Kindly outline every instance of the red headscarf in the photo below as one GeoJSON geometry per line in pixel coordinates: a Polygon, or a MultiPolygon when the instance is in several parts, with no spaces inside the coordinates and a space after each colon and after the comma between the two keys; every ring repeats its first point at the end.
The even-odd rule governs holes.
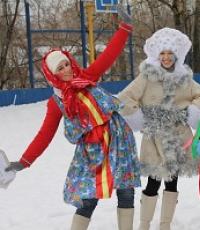
{"type": "Polygon", "coordinates": [[[96,83],[87,79],[83,72],[81,68],[69,52],[60,50],[70,61],[71,66],[73,73],[73,79],[68,81],[64,81],[60,80],[57,76],[50,71],[46,63],[46,59],[47,57],[50,53],[55,51],[56,50],[51,50],[43,57],[42,62],[42,70],[44,74],[45,78],[46,78],[50,85],[61,90],[61,99],[63,103],[68,118],[72,119],[76,116],[79,116],[80,121],[83,126],[87,125],[87,118],[84,112],[84,108],[82,108],[82,106],[81,102],[77,99],[76,95],[79,90],[83,89],[88,86],[94,86],[97,84],[96,83]]]}

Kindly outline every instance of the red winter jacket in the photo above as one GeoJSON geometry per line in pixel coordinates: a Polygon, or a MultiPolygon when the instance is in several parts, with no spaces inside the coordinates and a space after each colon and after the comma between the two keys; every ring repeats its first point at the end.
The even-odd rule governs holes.
{"type": "Polygon", "coordinates": [[[55,101],[53,97],[51,97],[48,101],[47,106],[47,110],[45,118],[41,127],[39,131],[20,159],[20,162],[26,167],[30,166],[36,158],[40,156],[47,147],[53,138],[58,128],[60,121],[62,117],[62,113],[60,109],[55,101]]]}

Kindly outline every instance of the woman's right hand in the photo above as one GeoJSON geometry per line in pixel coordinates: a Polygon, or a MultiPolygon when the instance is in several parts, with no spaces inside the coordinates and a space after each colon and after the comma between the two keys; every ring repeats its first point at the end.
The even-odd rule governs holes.
{"type": "Polygon", "coordinates": [[[133,18],[132,20],[131,15],[129,15],[126,9],[120,4],[118,4],[117,7],[117,12],[119,16],[123,22],[129,24],[129,25],[133,25],[133,18]]]}
{"type": "Polygon", "coordinates": [[[10,162],[9,166],[5,168],[6,173],[7,172],[12,171],[20,171],[24,169],[25,167],[22,163],[18,162],[10,162]]]}

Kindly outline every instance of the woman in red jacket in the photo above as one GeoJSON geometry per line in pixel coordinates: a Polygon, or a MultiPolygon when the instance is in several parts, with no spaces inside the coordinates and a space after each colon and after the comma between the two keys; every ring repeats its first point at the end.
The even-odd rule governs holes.
{"type": "Polygon", "coordinates": [[[132,29],[131,24],[121,23],[118,30],[114,35],[105,50],[88,68],[84,69],[80,68],[75,60],[68,52],[60,50],[52,50],[44,56],[42,63],[43,72],[48,82],[54,89],[54,94],[49,100],[47,106],[47,112],[41,129],[18,162],[12,162],[6,170],[14,170],[18,171],[29,166],[41,155],[53,138],[63,115],[64,121],[65,136],[71,143],[76,144],[74,157],[70,165],[64,187],[64,199],[66,203],[69,203],[77,207],[72,223],[71,230],[86,230],[89,224],[90,219],[99,199],[112,197],[111,196],[114,187],[117,191],[118,203],[117,214],[118,212],[118,225],[120,230],[132,230],[133,226],[134,198],[134,187],[140,186],[140,174],[135,142],[132,131],[119,113],[121,105],[118,100],[98,86],[97,82],[102,75],[113,63],[120,54],[132,29]]]}

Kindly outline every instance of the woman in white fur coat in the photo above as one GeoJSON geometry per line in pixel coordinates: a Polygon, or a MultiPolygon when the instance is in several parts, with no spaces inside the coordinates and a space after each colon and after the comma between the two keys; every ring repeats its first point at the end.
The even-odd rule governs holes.
{"type": "Polygon", "coordinates": [[[158,196],[158,192],[163,178],[165,185],[165,189],[163,193],[160,226],[160,230],[171,230],[170,226],[174,213],[177,201],[178,193],[177,188],[178,176],[192,176],[198,173],[198,161],[191,158],[191,147],[186,144],[192,137],[191,127],[195,129],[200,115],[200,85],[193,80],[193,73],[189,66],[184,64],[185,58],[191,47],[191,42],[187,36],[181,32],[177,30],[169,28],[164,28],[154,33],[146,42],[144,46],[144,51],[148,58],[141,63],[139,76],[122,91],[119,95],[119,99],[124,102],[125,106],[122,113],[134,131],[139,130],[143,133],[140,155],[142,175],[148,176],[148,183],[142,194],[141,202],[140,225],[139,230],[148,230],[150,227],[150,223],[153,217],[158,196]]]}

